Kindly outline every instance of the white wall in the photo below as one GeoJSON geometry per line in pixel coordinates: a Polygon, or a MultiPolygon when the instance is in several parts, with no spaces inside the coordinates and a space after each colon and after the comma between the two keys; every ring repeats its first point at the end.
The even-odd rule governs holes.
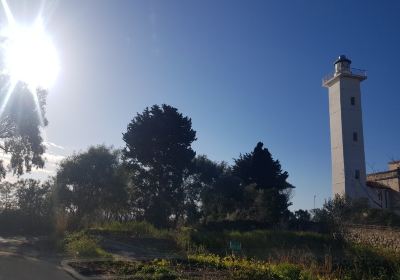
{"type": "Polygon", "coordinates": [[[333,195],[337,194],[346,195],[353,198],[368,198],[369,194],[365,184],[366,180],[366,174],[364,148],[362,119],[360,83],[359,78],[348,75],[341,74],[333,80],[329,87],[329,105],[330,119],[331,141],[332,169],[332,189],[333,195]],[[360,176],[358,180],[355,177],[355,170],[359,170],[360,176]],[[353,133],[357,132],[357,142],[353,141],[353,133]],[[355,97],[355,105],[351,105],[351,97],[355,97]]]}

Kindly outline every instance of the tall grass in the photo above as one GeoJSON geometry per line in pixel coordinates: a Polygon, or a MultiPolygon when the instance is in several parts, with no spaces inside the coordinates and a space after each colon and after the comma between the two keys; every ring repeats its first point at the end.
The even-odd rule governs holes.
{"type": "Polygon", "coordinates": [[[233,231],[215,232],[191,230],[186,235],[186,239],[193,248],[201,248],[213,253],[222,254],[230,253],[229,244],[230,241],[236,241],[240,242],[242,246],[242,250],[241,255],[249,257],[253,257],[261,259],[275,258],[288,258],[288,255],[297,260],[299,256],[303,258],[312,259],[319,258],[323,259],[325,254],[330,253],[340,254],[346,245],[343,241],[334,239],[329,236],[316,233],[306,232],[298,232],[271,230],[257,230],[245,232],[233,231]]]}
{"type": "Polygon", "coordinates": [[[129,234],[129,236],[141,238],[172,238],[173,234],[172,232],[166,229],[159,229],[155,227],[151,224],[147,222],[143,221],[136,222],[136,221],[121,223],[123,222],[118,222],[114,221],[116,222],[105,223],[94,226],[91,230],[94,231],[101,231],[105,233],[110,232],[108,233],[121,234],[129,234]]]}
{"type": "MultiPolygon", "coordinates": [[[[400,279],[400,255],[390,251],[352,244],[340,239],[336,239],[328,235],[308,232],[299,232],[272,230],[256,230],[244,232],[236,231],[209,231],[190,228],[181,228],[177,230],[161,230],[145,222],[115,223],[98,225],[94,230],[114,234],[126,234],[131,237],[142,238],[156,238],[173,240],[193,258],[197,261],[218,267],[231,267],[233,275],[231,279],[354,279],[358,280],[369,279],[400,279]],[[231,260],[231,253],[228,242],[233,240],[241,243],[242,251],[236,254],[235,258],[231,260]]],[[[72,249],[79,252],[81,243],[90,244],[88,240],[82,240],[72,249]]]]}

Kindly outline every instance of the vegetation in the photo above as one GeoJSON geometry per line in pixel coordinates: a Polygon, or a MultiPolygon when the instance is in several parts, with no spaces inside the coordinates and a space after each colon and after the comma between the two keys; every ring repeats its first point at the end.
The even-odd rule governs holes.
{"type": "Polygon", "coordinates": [[[161,106],[155,105],[150,108],[146,108],[142,114],[138,114],[128,125],[127,132],[122,135],[126,145],[124,152],[124,156],[129,169],[132,175],[132,202],[142,213],[144,219],[158,226],[168,226],[171,221],[176,225],[179,220],[183,218],[185,199],[183,187],[183,180],[190,171],[195,154],[191,146],[192,142],[196,140],[196,133],[192,128],[191,119],[180,114],[177,109],[165,104],[161,106]]]}
{"type": "Polygon", "coordinates": [[[102,233],[126,234],[132,237],[145,238],[149,237],[160,238],[172,238],[175,232],[164,229],[159,229],[149,223],[144,221],[134,222],[134,221],[122,223],[121,222],[114,221],[110,223],[105,223],[98,225],[92,226],[91,231],[102,233]]]}
{"type": "Polygon", "coordinates": [[[58,170],[56,177],[55,193],[58,201],[57,207],[69,215],[71,222],[71,226],[76,227],[80,225],[90,223],[97,215],[107,220],[118,219],[121,212],[127,202],[125,198],[127,197],[126,188],[126,177],[121,165],[119,153],[104,146],[90,147],[87,152],[73,155],[62,161],[58,170]]]}
{"type": "Polygon", "coordinates": [[[342,232],[346,224],[360,224],[384,226],[400,227],[400,217],[395,213],[388,210],[383,210],[369,207],[368,202],[364,200],[353,200],[347,197],[348,198],[337,196],[326,202],[321,209],[313,209],[313,221],[319,225],[320,231],[327,232],[342,232]]]}
{"type": "MultiPolygon", "coordinates": [[[[322,209],[315,209],[312,214],[302,209],[293,214],[288,210],[292,187],[288,182],[288,173],[283,170],[278,160],[274,159],[268,149],[260,141],[250,153],[240,154],[233,164],[213,162],[203,155],[196,156],[191,146],[196,139],[196,133],[192,128],[191,118],[182,115],[176,108],[164,104],[160,106],[155,105],[136,115],[128,125],[127,131],[122,135],[126,145],[122,152],[105,146],[95,146],[66,158],[60,165],[55,178],[45,183],[24,180],[14,183],[5,182],[0,185],[0,219],[6,223],[15,221],[21,228],[7,227],[11,231],[30,231],[34,227],[38,228],[33,232],[49,230],[53,228],[64,230],[84,228],[94,224],[114,222],[148,221],[160,228],[176,228],[181,226],[216,225],[242,228],[284,228],[305,230],[317,227],[320,231],[329,232],[336,231],[340,221],[392,225],[400,225],[400,218],[395,214],[368,208],[365,204],[337,199],[327,202],[322,209]],[[40,223],[31,224],[19,221],[17,217],[24,217],[30,221],[47,221],[47,225],[40,223]]],[[[25,148],[32,156],[26,156],[26,170],[30,169],[30,162],[39,166],[41,138],[28,138],[38,145],[35,149],[25,148]]],[[[43,123],[48,123],[44,118],[45,92],[37,91],[43,123]]],[[[16,106],[33,106],[18,101],[13,99],[10,104],[16,106]]],[[[22,172],[20,160],[12,160],[14,167],[22,172]]],[[[25,92],[23,86],[18,92],[24,96],[25,92]]],[[[38,124],[38,114],[31,118],[38,124]]],[[[8,127],[4,122],[4,130],[8,127]]]]}
{"type": "MultiPolygon", "coordinates": [[[[260,230],[240,232],[236,231],[203,231],[187,228],[182,228],[178,230],[161,230],[142,222],[136,223],[132,222],[127,225],[121,224],[104,225],[91,230],[73,234],[66,238],[65,243],[78,242],[74,246],[67,245],[66,248],[75,248],[67,252],[83,252],[78,254],[71,254],[76,257],[91,256],[102,258],[104,255],[96,253],[96,248],[100,248],[97,241],[101,239],[102,233],[108,238],[119,238],[121,233],[132,238],[144,246],[143,250],[146,250],[146,240],[150,238],[162,240],[167,239],[175,242],[187,251],[187,257],[167,259],[149,260],[148,261],[122,264],[117,260],[90,264],[92,271],[112,271],[116,274],[135,275],[135,271],[141,272],[143,267],[151,267],[148,271],[156,271],[161,266],[171,279],[198,279],[193,276],[198,275],[218,277],[222,279],[390,279],[397,279],[400,275],[400,256],[392,251],[351,244],[341,239],[335,239],[331,235],[306,232],[295,232],[276,230],[260,230]],[[230,240],[241,242],[242,250],[238,252],[232,252],[229,247],[230,240]]],[[[170,249],[160,245],[157,249],[160,253],[170,249]]],[[[154,274],[150,273],[143,279],[154,279],[154,274]]],[[[77,265],[81,265],[85,272],[86,263],[77,265]]],[[[155,250],[153,246],[148,250],[155,250]]],[[[123,242],[129,242],[128,238],[123,242]]]]}
{"type": "Polygon", "coordinates": [[[78,258],[108,258],[112,256],[102,249],[98,244],[98,240],[95,238],[88,235],[85,232],[81,231],[66,235],[64,242],[64,250],[71,256],[78,258]]]}
{"type": "MultiPolygon", "coordinates": [[[[43,156],[45,149],[41,135],[41,129],[47,125],[47,120],[45,117],[45,109],[47,92],[43,90],[39,90],[32,92],[28,89],[27,85],[23,83],[17,83],[13,92],[10,96],[7,90],[3,89],[0,95],[0,99],[3,100],[1,109],[0,120],[0,150],[5,154],[10,156],[10,160],[6,162],[4,159],[0,160],[0,179],[5,178],[7,171],[11,171],[15,175],[22,175],[23,173],[31,171],[32,167],[36,167],[40,168],[44,166],[44,161],[43,156]]],[[[11,82],[7,76],[0,75],[0,83],[6,87],[11,82]]]]}
{"type": "Polygon", "coordinates": [[[52,222],[53,218],[52,205],[53,205],[51,187],[51,183],[49,182],[41,184],[39,181],[31,179],[27,179],[25,180],[21,180],[15,183],[4,182],[0,183],[0,224],[5,226],[1,226],[1,232],[8,234],[20,234],[24,233],[37,234],[51,231],[53,226],[52,222]]]}
{"type": "MultiPolygon", "coordinates": [[[[224,162],[213,162],[204,155],[196,155],[191,145],[197,139],[190,118],[182,115],[176,108],[166,105],[155,105],[134,116],[123,136],[126,147],[121,151],[103,145],[95,146],[66,158],[60,164],[55,177],[44,183],[31,179],[0,183],[0,221],[2,233],[18,233],[53,234],[64,251],[73,258],[106,258],[101,262],[76,262],[74,266],[89,274],[100,271],[113,273],[117,275],[128,274],[139,279],[193,279],[202,273],[223,279],[400,279],[400,256],[396,253],[347,243],[341,236],[346,223],[361,223],[400,226],[400,217],[393,213],[372,209],[364,202],[337,197],[311,212],[305,210],[289,211],[292,186],[288,181],[288,174],[262,143],[258,142],[251,152],[242,154],[230,165],[224,162]],[[169,252],[175,257],[139,262],[124,262],[112,259],[112,255],[102,245],[105,239],[136,244],[145,252],[152,250],[162,256],[169,252]],[[241,250],[229,247],[234,242],[240,244],[241,250]]],[[[14,167],[18,175],[30,169],[31,165],[41,166],[41,138],[28,138],[37,144],[34,148],[26,148],[30,140],[24,144],[27,162],[21,170],[21,161],[16,160],[14,167]]],[[[44,98],[41,109],[44,114],[44,98]]]]}
{"type": "MultiPolygon", "coordinates": [[[[390,252],[359,246],[348,246],[341,260],[335,260],[335,254],[326,254],[322,259],[312,258],[299,258],[295,261],[289,257],[283,255],[279,258],[271,258],[267,260],[230,255],[221,255],[206,253],[189,254],[186,259],[178,259],[138,261],[131,262],[116,260],[102,261],[76,261],[71,265],[89,277],[98,274],[129,275],[133,277],[141,276],[145,279],[202,279],[210,277],[206,279],[289,279],[367,279],[399,279],[400,273],[399,256],[390,252]]],[[[80,248],[80,252],[88,252],[80,248]]],[[[89,249],[94,246],[88,245],[89,249]]]]}

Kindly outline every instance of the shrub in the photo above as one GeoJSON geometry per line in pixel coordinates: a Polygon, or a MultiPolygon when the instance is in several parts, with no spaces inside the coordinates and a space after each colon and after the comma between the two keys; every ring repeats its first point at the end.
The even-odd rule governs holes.
{"type": "Polygon", "coordinates": [[[77,258],[97,258],[101,257],[104,258],[108,258],[112,256],[103,250],[98,244],[97,240],[87,235],[85,232],[81,231],[82,232],[78,232],[71,234],[67,235],[65,239],[65,249],[68,254],[77,258]]]}

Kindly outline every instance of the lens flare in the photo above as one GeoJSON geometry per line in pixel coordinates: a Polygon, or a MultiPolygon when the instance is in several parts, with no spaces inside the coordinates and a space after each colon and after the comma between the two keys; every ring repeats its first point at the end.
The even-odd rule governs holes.
{"type": "Polygon", "coordinates": [[[5,39],[3,44],[4,66],[5,73],[10,76],[12,80],[24,82],[33,90],[39,87],[44,88],[48,88],[52,86],[56,78],[59,71],[59,65],[57,52],[52,42],[45,32],[41,19],[37,19],[32,26],[21,26],[15,23],[9,22],[9,25],[3,30],[2,34],[5,39]]]}

